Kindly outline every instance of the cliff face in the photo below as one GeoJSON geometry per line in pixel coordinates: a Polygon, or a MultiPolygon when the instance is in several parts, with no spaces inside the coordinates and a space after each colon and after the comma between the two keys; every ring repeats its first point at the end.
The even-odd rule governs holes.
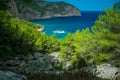
{"type": "Polygon", "coordinates": [[[21,19],[30,20],[35,19],[48,18],[53,17],[57,17],[72,16],[79,16],[81,15],[79,10],[73,6],[67,3],[63,2],[47,2],[38,0],[34,0],[31,2],[26,2],[23,0],[11,0],[10,5],[10,7],[9,12],[15,17],[19,17],[21,19]]]}
{"type": "Polygon", "coordinates": [[[9,14],[10,12],[13,16],[14,14],[14,17],[17,17],[18,15],[18,11],[16,2],[14,0],[10,0],[9,5],[9,14]]]}

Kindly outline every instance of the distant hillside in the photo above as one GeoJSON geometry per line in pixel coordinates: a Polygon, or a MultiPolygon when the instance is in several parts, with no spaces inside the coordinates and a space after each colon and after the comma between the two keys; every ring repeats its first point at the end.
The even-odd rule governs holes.
{"type": "Polygon", "coordinates": [[[15,17],[19,17],[21,19],[30,20],[35,19],[48,18],[53,17],[57,17],[72,16],[79,16],[81,15],[79,9],[78,9],[71,5],[67,3],[63,2],[48,2],[39,0],[35,0],[28,2],[27,2],[23,0],[11,0],[10,5],[9,3],[10,8],[9,6],[9,12],[15,17]]]}

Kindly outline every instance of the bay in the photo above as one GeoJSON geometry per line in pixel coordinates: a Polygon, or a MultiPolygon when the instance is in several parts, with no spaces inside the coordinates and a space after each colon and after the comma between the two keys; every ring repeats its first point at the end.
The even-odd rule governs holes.
{"type": "Polygon", "coordinates": [[[64,39],[64,38],[67,34],[68,33],[73,33],[77,30],[81,30],[80,31],[83,29],[87,28],[91,28],[94,24],[100,14],[103,14],[103,12],[99,11],[81,11],[81,16],[77,16],[65,17],[59,17],[44,19],[31,20],[31,22],[44,25],[44,30],[45,34],[49,36],[54,35],[58,38],[60,39],[64,39]]]}

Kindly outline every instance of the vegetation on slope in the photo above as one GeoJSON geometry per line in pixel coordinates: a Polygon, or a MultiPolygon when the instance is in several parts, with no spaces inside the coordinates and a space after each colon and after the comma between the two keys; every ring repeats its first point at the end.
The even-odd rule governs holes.
{"type": "MultiPolygon", "coordinates": [[[[33,53],[38,52],[41,54],[49,54],[53,52],[58,52],[60,53],[59,57],[61,57],[62,61],[57,65],[55,65],[57,69],[62,69],[62,70],[67,68],[68,70],[79,69],[86,66],[91,65],[96,65],[101,64],[106,62],[115,61],[114,64],[115,66],[120,67],[120,18],[120,3],[116,3],[113,8],[110,9],[105,11],[104,15],[100,15],[94,26],[92,28],[92,33],[88,28],[86,29],[81,31],[77,31],[73,34],[68,34],[64,40],[62,41],[58,40],[55,36],[51,36],[49,37],[47,36],[43,33],[35,29],[39,27],[43,27],[41,25],[35,24],[22,20],[14,18],[12,18],[5,10],[9,7],[7,7],[6,3],[4,3],[0,2],[0,6],[2,6],[0,12],[0,59],[4,59],[4,58],[17,56],[21,55],[25,55],[26,56],[30,54],[35,54],[33,53]],[[64,68],[65,62],[69,63],[69,66],[64,68]]],[[[42,79],[47,80],[51,79],[56,80],[68,80],[73,79],[71,80],[77,79],[86,80],[90,80],[97,79],[92,75],[88,75],[88,73],[78,72],[74,73],[74,74],[70,72],[66,72],[58,75],[54,74],[41,74],[28,75],[29,80],[38,80],[42,79]],[[87,75],[87,79],[85,78],[87,75]]],[[[3,0],[6,1],[10,1],[8,0],[3,0]]],[[[29,1],[31,0],[26,0],[29,1]]]]}
{"type": "MultiPolygon", "coordinates": [[[[77,31],[73,34],[68,34],[64,40],[62,41],[58,40],[56,37],[52,36],[49,37],[44,34],[43,33],[36,30],[35,27],[41,25],[36,25],[28,22],[10,17],[10,15],[6,12],[5,11],[6,8],[3,8],[0,12],[1,17],[0,18],[0,57],[3,58],[7,56],[14,56],[12,57],[19,55],[28,55],[37,52],[44,54],[49,53],[56,51],[57,53],[59,50],[60,54],[59,57],[63,58],[62,59],[61,63],[55,67],[59,68],[62,67],[65,62],[67,62],[70,64],[69,69],[78,69],[80,68],[88,65],[99,64],[113,60],[118,59],[119,59],[120,55],[120,22],[119,16],[120,18],[120,6],[119,8],[120,3],[116,3],[114,7],[106,11],[105,11],[104,15],[100,15],[94,26],[92,28],[92,33],[88,28],[86,29],[81,31],[77,31]]],[[[115,64],[119,67],[120,65],[120,64],[115,64]]]]}
{"type": "Polygon", "coordinates": [[[100,15],[94,26],[92,28],[92,34],[88,28],[84,30],[80,31],[77,31],[73,34],[68,34],[65,39],[62,43],[61,52],[60,50],[61,54],[59,56],[63,59],[61,63],[61,65],[58,65],[59,67],[67,62],[69,65],[69,69],[76,69],[87,66],[88,65],[94,65],[103,63],[108,62],[112,60],[118,60],[118,62],[115,64],[120,67],[120,59],[119,61],[120,56],[120,22],[119,16],[120,18],[120,3],[116,3],[115,5],[118,5],[114,8],[112,8],[110,9],[105,11],[104,15],[100,15]]]}
{"type": "Polygon", "coordinates": [[[56,44],[53,44],[53,41],[56,41],[56,39],[55,37],[49,37],[44,34],[44,33],[37,31],[36,27],[39,28],[37,27],[42,27],[42,26],[37,24],[33,24],[29,22],[17,19],[10,17],[10,15],[4,11],[0,11],[0,16],[1,14],[0,21],[1,25],[0,26],[0,57],[10,56],[14,56],[20,54],[26,55],[29,54],[37,52],[44,53],[53,52],[53,51],[58,49],[58,47],[53,46],[56,45],[60,42],[57,43],[57,41],[56,44]]]}

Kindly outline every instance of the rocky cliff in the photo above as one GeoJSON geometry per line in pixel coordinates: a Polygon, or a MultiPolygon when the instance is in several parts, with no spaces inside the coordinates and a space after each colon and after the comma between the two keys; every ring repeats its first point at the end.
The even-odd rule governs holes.
{"type": "Polygon", "coordinates": [[[34,0],[30,2],[26,2],[23,0],[11,0],[10,4],[9,11],[14,17],[19,17],[21,19],[30,20],[35,19],[48,18],[53,17],[57,17],[72,16],[79,16],[81,15],[79,9],[78,9],[71,5],[67,3],[63,2],[49,2],[38,0],[34,0]]]}

